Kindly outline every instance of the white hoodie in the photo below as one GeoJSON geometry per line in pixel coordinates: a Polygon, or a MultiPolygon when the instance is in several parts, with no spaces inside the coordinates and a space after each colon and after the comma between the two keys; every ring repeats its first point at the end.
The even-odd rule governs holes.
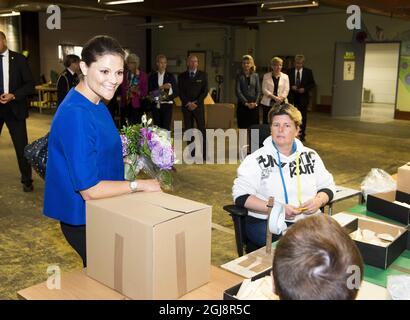
{"type": "MultiPolygon", "coordinates": [[[[285,203],[285,196],[279,169],[278,153],[272,142],[270,135],[264,142],[262,147],[246,157],[237,170],[237,177],[234,182],[233,189],[233,197],[234,201],[240,196],[248,194],[253,195],[265,201],[272,195],[277,202],[285,203]]],[[[295,139],[296,144],[296,148],[299,153],[301,194],[301,199],[302,203],[315,197],[318,191],[322,189],[330,189],[335,195],[335,184],[332,176],[325,167],[319,155],[314,150],[304,146],[300,140],[295,139]]],[[[300,205],[298,199],[298,186],[296,170],[296,151],[288,157],[280,153],[280,159],[282,166],[282,171],[286,186],[289,204],[299,208],[300,205]]],[[[248,215],[262,219],[267,219],[267,215],[262,214],[248,210],[248,215]]],[[[304,213],[296,216],[293,222],[305,217],[304,213]]]]}

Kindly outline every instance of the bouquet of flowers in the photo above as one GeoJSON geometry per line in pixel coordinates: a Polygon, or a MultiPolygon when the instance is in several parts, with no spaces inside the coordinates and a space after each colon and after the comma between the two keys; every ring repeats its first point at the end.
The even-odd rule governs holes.
{"type": "Polygon", "coordinates": [[[169,95],[169,90],[162,89],[158,89],[150,92],[148,96],[149,101],[150,101],[155,104],[158,109],[160,108],[160,103],[165,102],[163,101],[168,101],[169,95]]]}
{"type": "Polygon", "coordinates": [[[157,127],[152,125],[152,119],[147,120],[145,113],[142,117],[142,123],[123,127],[121,131],[122,149],[124,159],[125,171],[125,179],[130,181],[135,180],[140,171],[153,178],[157,178],[163,189],[168,190],[172,189],[172,169],[175,162],[175,152],[172,143],[172,139],[169,131],[157,127]]]}

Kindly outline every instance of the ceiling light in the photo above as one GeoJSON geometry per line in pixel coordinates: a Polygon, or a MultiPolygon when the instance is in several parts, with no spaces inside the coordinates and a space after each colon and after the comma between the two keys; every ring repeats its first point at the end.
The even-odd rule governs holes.
{"type": "Polygon", "coordinates": [[[124,4],[135,3],[144,2],[144,0],[118,0],[114,1],[109,1],[102,4],[109,5],[115,5],[124,4]]]}
{"type": "Polygon", "coordinates": [[[314,1],[308,0],[310,1],[304,0],[284,0],[286,1],[270,2],[269,4],[265,4],[264,9],[273,10],[277,10],[292,9],[297,8],[314,7],[318,7],[319,5],[318,1],[314,1]]]}
{"type": "Polygon", "coordinates": [[[275,20],[266,20],[267,23],[281,23],[286,21],[283,19],[277,19],[275,20]]]}
{"type": "Polygon", "coordinates": [[[0,17],[4,17],[15,16],[19,16],[20,14],[20,12],[12,11],[13,12],[5,13],[0,14],[0,17]]]}
{"type": "Polygon", "coordinates": [[[160,29],[164,28],[164,25],[158,25],[159,30],[160,29]]]}

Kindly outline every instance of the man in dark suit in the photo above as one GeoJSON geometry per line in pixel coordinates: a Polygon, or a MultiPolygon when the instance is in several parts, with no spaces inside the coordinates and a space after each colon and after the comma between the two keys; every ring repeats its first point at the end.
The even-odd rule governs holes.
{"type": "MultiPolygon", "coordinates": [[[[180,74],[178,78],[179,95],[182,102],[182,110],[184,121],[184,126],[185,130],[193,128],[193,121],[196,120],[197,129],[201,132],[203,140],[203,159],[206,160],[206,141],[205,116],[204,101],[208,93],[208,82],[207,75],[205,72],[198,70],[198,57],[194,55],[190,55],[187,59],[187,64],[188,70],[180,74]]],[[[195,156],[195,148],[191,152],[191,156],[195,156]]],[[[191,138],[191,143],[194,141],[191,138]]]]}
{"type": "Polygon", "coordinates": [[[65,57],[64,61],[64,65],[66,69],[59,75],[57,82],[57,87],[58,105],[60,105],[63,100],[70,89],[78,84],[79,80],[78,76],[80,59],[77,55],[70,54],[65,57]]]}
{"type": "Polygon", "coordinates": [[[295,55],[295,67],[290,69],[288,75],[289,76],[290,88],[289,97],[288,95],[289,102],[299,109],[302,114],[302,124],[301,128],[300,137],[301,141],[305,141],[307,118],[307,111],[309,103],[309,92],[315,85],[315,83],[313,75],[312,70],[304,67],[305,59],[303,55],[295,55]]]}
{"type": "Polygon", "coordinates": [[[24,156],[24,148],[28,143],[26,123],[26,119],[28,116],[27,102],[26,97],[34,92],[34,84],[31,72],[24,56],[18,53],[8,50],[6,37],[4,33],[0,31],[0,125],[0,133],[5,122],[11,136],[16,153],[19,167],[21,174],[21,182],[23,185],[23,191],[28,192],[33,191],[32,178],[32,174],[31,167],[24,156]]]}
{"type": "Polygon", "coordinates": [[[171,130],[172,111],[175,97],[178,96],[178,89],[175,78],[172,74],[166,71],[167,63],[167,59],[165,55],[161,54],[156,57],[157,71],[150,74],[148,82],[148,91],[151,96],[155,96],[159,98],[158,102],[155,102],[152,107],[152,113],[154,122],[157,126],[167,130],[171,130]]]}

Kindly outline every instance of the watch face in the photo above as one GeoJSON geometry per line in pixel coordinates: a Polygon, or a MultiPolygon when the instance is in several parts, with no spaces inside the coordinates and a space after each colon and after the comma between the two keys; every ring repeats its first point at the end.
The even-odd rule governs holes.
{"type": "Polygon", "coordinates": [[[137,189],[137,185],[138,185],[136,181],[132,181],[130,184],[130,186],[132,191],[136,191],[137,189]]]}

